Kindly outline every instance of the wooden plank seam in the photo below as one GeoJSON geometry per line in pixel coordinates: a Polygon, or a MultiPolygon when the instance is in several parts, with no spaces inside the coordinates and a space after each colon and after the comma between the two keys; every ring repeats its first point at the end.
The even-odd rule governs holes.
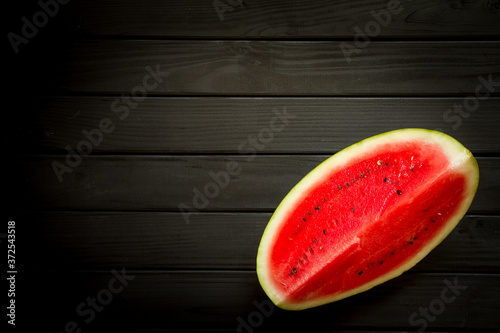
{"type": "Polygon", "coordinates": [[[115,269],[111,270],[113,277],[108,280],[107,288],[102,288],[97,292],[95,297],[88,296],[87,298],[76,306],[75,311],[83,322],[81,323],[74,320],[69,320],[64,325],[64,329],[60,332],[80,332],[84,323],[87,325],[91,324],[95,319],[98,313],[102,312],[113,300],[114,296],[121,293],[128,285],[130,281],[134,280],[137,276],[127,273],[125,268],[122,268],[120,272],[115,269]]]}
{"type": "Polygon", "coordinates": [[[419,306],[418,312],[414,312],[409,316],[408,321],[411,326],[418,327],[418,332],[424,332],[427,328],[429,322],[434,322],[440,314],[441,315],[446,309],[446,305],[452,304],[460,295],[462,290],[466,290],[469,286],[465,285],[460,285],[458,282],[458,277],[455,277],[452,284],[447,278],[442,281],[445,286],[441,291],[440,296],[435,298],[430,301],[427,307],[423,306],[419,306]]]}
{"type": "MultiPolygon", "coordinates": [[[[453,103],[453,109],[450,108],[443,112],[443,121],[447,123],[455,123],[451,126],[453,130],[457,130],[461,125],[464,118],[466,119],[470,117],[472,113],[476,112],[479,108],[480,102],[486,100],[496,91],[496,87],[500,87],[500,81],[493,81],[493,73],[488,73],[488,79],[485,79],[481,74],[476,78],[479,82],[474,91],[474,95],[469,95],[464,98],[461,104],[457,103],[453,103]],[[485,88],[486,91],[483,93],[481,88],[485,88]]],[[[441,128],[437,128],[438,131],[445,132],[441,128]]]]}
{"type": "MultiPolygon", "coordinates": [[[[225,164],[225,170],[220,170],[215,174],[211,169],[208,174],[213,181],[205,183],[203,187],[203,192],[195,186],[193,189],[192,207],[182,201],[178,207],[186,224],[189,224],[191,214],[198,213],[209,205],[210,199],[218,197],[220,193],[231,181],[231,176],[236,176],[241,173],[242,169],[239,161],[232,159],[225,164]]],[[[286,106],[283,106],[281,112],[276,107],[271,110],[275,116],[270,120],[267,126],[260,129],[257,135],[249,135],[247,139],[241,142],[238,146],[238,152],[247,156],[246,162],[254,161],[257,151],[261,151],[274,140],[275,134],[280,132],[290,123],[290,119],[296,118],[296,115],[288,113],[286,106]],[[281,125],[277,126],[277,121],[281,121],[281,125]]]]}
{"type": "MultiPolygon", "coordinates": [[[[446,309],[447,305],[454,303],[461,294],[461,291],[466,290],[469,286],[460,284],[456,275],[451,282],[447,277],[441,282],[445,285],[441,290],[439,296],[431,300],[426,307],[423,305],[419,307],[418,312],[414,311],[408,318],[408,323],[413,327],[418,327],[417,332],[424,332],[427,328],[430,322],[434,322],[446,309]]],[[[246,332],[250,333],[259,328],[266,322],[266,318],[268,318],[275,312],[275,306],[270,300],[266,299],[260,302],[255,299],[252,303],[257,309],[250,312],[245,320],[241,315],[236,318],[238,325],[236,329],[237,332],[246,332]]],[[[408,333],[405,330],[400,333],[408,333]]]]}
{"type": "MultiPolygon", "coordinates": [[[[65,160],[66,165],[54,160],[51,164],[53,170],[60,184],[63,182],[63,174],[70,173],[82,163],[83,158],[91,154],[94,148],[99,146],[104,141],[104,134],[110,134],[117,128],[109,117],[103,117],[98,123],[98,127],[88,131],[84,129],[80,132],[85,136],[87,140],[83,139],[76,144],[76,151],[69,144],[65,148],[67,152],[65,160]]],[[[156,64],[155,70],[149,66],[145,67],[146,74],[143,76],[141,85],[137,85],[131,89],[129,95],[122,94],[120,98],[117,98],[111,102],[110,109],[113,113],[119,114],[118,118],[123,121],[130,115],[130,109],[136,109],[140,103],[147,99],[148,93],[156,89],[170,73],[166,72],[160,70],[160,64],[156,64]]]]}
{"type": "Polygon", "coordinates": [[[370,37],[376,37],[380,35],[382,31],[381,24],[384,28],[388,26],[392,20],[392,15],[397,15],[401,13],[404,8],[398,0],[389,0],[387,4],[387,9],[382,9],[377,12],[374,10],[370,10],[370,15],[375,19],[367,22],[364,27],[364,33],[358,26],[354,26],[353,29],[356,33],[353,40],[354,46],[346,42],[339,43],[339,46],[344,56],[345,60],[349,63],[352,61],[351,56],[354,54],[359,55],[362,49],[366,48],[371,42],[370,37]]]}

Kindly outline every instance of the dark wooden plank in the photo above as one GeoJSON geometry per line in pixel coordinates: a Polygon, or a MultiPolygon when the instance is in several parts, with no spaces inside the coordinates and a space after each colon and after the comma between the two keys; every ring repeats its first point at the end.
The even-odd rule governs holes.
{"type": "MultiPolygon", "coordinates": [[[[185,215],[195,211],[270,211],[274,209],[290,189],[310,171],[329,156],[321,155],[256,155],[252,154],[200,156],[157,156],[123,155],[110,156],[98,155],[81,156],[77,155],[65,155],[31,156],[13,161],[10,165],[17,170],[11,177],[19,177],[17,188],[24,190],[23,202],[29,202],[30,195],[33,207],[79,210],[156,210],[185,211],[185,215]],[[59,180],[55,168],[61,176],[59,180]]],[[[500,196],[500,158],[478,158],[481,178],[477,195],[471,207],[470,213],[499,213],[498,203],[500,196]]]]}
{"type": "Polygon", "coordinates": [[[367,137],[390,130],[408,127],[440,129],[456,138],[474,153],[500,153],[500,98],[492,97],[480,102],[475,110],[470,112],[463,108],[465,98],[246,98],[224,98],[214,97],[196,98],[178,97],[162,98],[150,97],[140,102],[134,108],[128,107],[117,111],[113,106],[118,97],[66,97],[58,96],[34,101],[31,110],[36,110],[33,117],[27,119],[21,114],[23,127],[12,134],[17,142],[25,142],[26,151],[31,150],[36,146],[42,151],[65,152],[68,145],[74,148],[81,141],[93,137],[93,152],[110,153],[238,153],[240,148],[244,150],[249,147],[239,147],[253,137],[263,136],[258,145],[265,144],[261,151],[265,153],[333,153],[367,137]],[[109,119],[111,124],[107,133],[102,132],[101,123],[104,119],[109,119]],[[453,111],[456,105],[462,106],[464,113],[460,114],[453,111]]]}
{"type": "MultiPolygon", "coordinates": [[[[450,41],[404,42],[374,42],[346,58],[341,47],[341,42],[285,41],[128,40],[86,40],[76,43],[66,51],[53,56],[52,63],[44,63],[37,65],[45,77],[42,83],[33,76],[33,84],[43,91],[54,92],[133,94],[139,101],[145,96],[160,95],[291,95],[310,96],[325,95],[378,96],[411,95],[474,94],[477,87],[482,85],[480,76],[497,84],[500,80],[500,44],[496,42],[454,42],[450,41]]],[[[498,86],[490,88],[498,94],[498,86]]],[[[126,102],[120,101],[114,107],[118,107],[126,102]]]]}
{"type": "MultiPolygon", "coordinates": [[[[27,253],[21,245],[19,255],[26,252],[26,257],[20,262],[24,267],[29,269],[46,267],[45,258],[50,258],[52,269],[77,270],[110,269],[116,266],[126,266],[131,269],[255,269],[256,254],[262,233],[272,213],[206,213],[194,214],[188,226],[180,213],[163,213],[51,212],[32,214],[17,217],[18,231],[22,236],[21,241],[38,251],[27,253]]],[[[448,238],[412,270],[420,272],[491,273],[500,273],[500,216],[471,216],[465,217],[448,238]]]]}
{"type": "Polygon", "coordinates": [[[367,136],[398,127],[441,128],[484,157],[480,158],[481,180],[479,191],[470,213],[486,213],[467,216],[449,238],[414,269],[399,278],[363,294],[335,304],[298,313],[275,310],[257,328],[274,332],[290,331],[307,322],[311,331],[351,332],[396,331],[495,331],[500,327],[500,308],[498,220],[500,198],[498,117],[500,70],[500,30],[498,0],[453,1],[403,0],[399,11],[378,32],[373,10],[381,13],[389,1],[276,1],[250,0],[239,6],[237,1],[219,0],[160,1],[96,0],[63,2],[35,0],[23,8],[25,1],[7,4],[7,31],[20,33],[24,19],[30,20],[39,9],[56,11],[21,47],[21,53],[9,52],[6,96],[16,101],[5,122],[4,138],[7,143],[7,215],[18,222],[18,278],[16,282],[18,328],[54,332],[68,331],[72,321],[85,331],[204,330],[245,332],[241,324],[259,316],[255,303],[267,300],[256,279],[254,258],[258,240],[273,209],[297,181],[328,155],[367,136]],[[285,108],[296,117],[258,151],[267,155],[254,157],[240,146],[269,127],[274,108],[285,108]],[[214,174],[228,169],[234,159],[242,169],[208,201],[196,201],[196,190],[214,181],[214,174]],[[422,326],[421,308],[439,304],[447,281],[457,281],[466,289],[422,326]],[[73,164],[60,180],[54,173],[52,162],[65,163],[66,146],[83,148],[85,140],[96,140],[80,163],[76,155],[67,158],[73,164]],[[477,110],[470,116],[445,113],[455,104],[478,101],[474,96],[479,88],[496,96],[479,101],[477,110]],[[123,268],[133,276],[122,291],[110,293],[113,270],[123,268]],[[99,127],[108,129],[102,140],[81,132],[99,127]],[[89,303],[93,296],[108,304],[91,312],[89,303]],[[359,31],[374,28],[368,41],[358,39],[359,31]],[[202,213],[179,212],[181,205],[194,207],[202,213]],[[32,95],[49,95],[42,106],[32,95]],[[128,98],[130,94],[148,95],[135,100],[128,98]],[[85,316],[77,310],[87,303],[85,316]],[[131,113],[123,118],[125,104],[131,113]],[[484,79],[495,82],[484,88],[484,79]],[[34,209],[33,214],[17,214],[34,209]]]}
{"type": "Polygon", "coordinates": [[[426,308],[432,320],[426,320],[428,330],[471,330],[478,331],[497,328],[500,322],[497,315],[500,310],[500,288],[497,275],[415,274],[408,273],[366,292],[338,302],[306,311],[284,311],[269,305],[254,272],[234,272],[230,271],[208,272],[137,272],[116,266],[116,270],[122,278],[123,285],[113,272],[85,272],[70,274],[25,274],[19,278],[20,293],[18,298],[20,311],[30,310],[30,322],[37,321],[39,329],[55,332],[63,330],[66,322],[73,321],[83,329],[92,330],[105,327],[118,328],[203,328],[236,329],[242,320],[248,323],[249,316],[254,316],[259,310],[255,303],[267,306],[268,313],[260,323],[261,328],[292,328],[302,322],[307,322],[313,332],[323,329],[369,329],[416,330],[422,328],[420,308],[426,308]],[[98,310],[93,310],[89,302],[93,299],[98,310]],[[43,306],[34,300],[44,299],[43,306]],[[440,300],[447,297],[447,304],[440,300]],[[459,286],[452,290],[449,285],[459,286]],[[117,292],[110,292],[111,287],[117,292]]]}
{"type": "Polygon", "coordinates": [[[373,38],[380,37],[402,38],[415,37],[469,37],[498,36],[500,32],[498,21],[498,7],[494,1],[485,0],[464,2],[406,1],[290,1],[280,0],[271,2],[262,0],[234,1],[213,1],[193,0],[176,2],[155,0],[149,1],[147,7],[139,1],[114,0],[105,2],[99,1],[73,2],[61,9],[61,14],[73,29],[84,35],[125,36],[141,37],[146,36],[179,38],[183,37],[200,38],[347,38],[355,36],[355,27],[373,32],[373,38]],[[379,15],[379,22],[372,13],[373,10],[379,15]]]}

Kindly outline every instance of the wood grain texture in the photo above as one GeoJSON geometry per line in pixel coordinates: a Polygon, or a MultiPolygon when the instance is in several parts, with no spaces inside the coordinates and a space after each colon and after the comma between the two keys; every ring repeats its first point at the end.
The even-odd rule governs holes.
{"type": "MultiPolygon", "coordinates": [[[[90,155],[83,158],[80,164],[62,175],[62,183],[58,179],[52,165],[55,161],[62,165],[66,164],[66,157],[61,155],[31,157],[23,160],[18,167],[25,177],[19,180],[19,184],[24,184],[26,191],[23,195],[26,201],[31,195],[32,207],[44,207],[49,209],[96,210],[121,210],[125,211],[148,210],[166,210],[179,212],[182,203],[186,212],[207,211],[272,211],[295,184],[310,171],[329,156],[321,155],[274,155],[266,156],[249,154],[241,155],[187,156],[157,156],[123,155],[110,156],[90,155]],[[220,174],[230,169],[233,173],[223,187],[216,184],[220,174]],[[196,193],[209,193],[208,197],[205,195],[196,193]]],[[[471,213],[500,213],[498,205],[500,195],[499,158],[478,158],[481,178],[477,194],[470,209],[471,213]]]]}
{"type": "Polygon", "coordinates": [[[355,34],[354,26],[364,30],[369,22],[378,22],[371,12],[381,13],[388,12],[390,16],[381,18],[380,29],[376,37],[405,38],[413,37],[420,38],[438,37],[443,38],[457,37],[464,38],[492,36],[498,36],[500,29],[498,22],[498,5],[493,1],[486,0],[461,2],[451,1],[358,1],[270,1],[257,0],[235,1],[213,1],[193,0],[176,2],[155,0],[145,4],[121,0],[75,2],[61,10],[67,27],[82,35],[143,37],[238,38],[278,38],[282,39],[299,38],[352,38],[355,34]],[[388,11],[388,4],[394,5],[392,12],[388,11]]]}
{"type": "MultiPolygon", "coordinates": [[[[125,266],[132,270],[149,269],[159,270],[172,269],[204,270],[209,269],[242,270],[255,270],[256,253],[263,232],[272,213],[201,213],[192,215],[188,225],[180,213],[142,212],[40,212],[26,215],[18,221],[22,224],[17,231],[23,234],[23,241],[40,250],[26,255],[22,263],[26,269],[42,269],[46,264],[44,258],[50,258],[53,270],[109,270],[117,266],[125,266]],[[22,225],[31,225],[23,229],[22,225]]],[[[489,216],[467,215],[446,239],[420,263],[411,272],[460,273],[500,273],[500,245],[499,216],[489,216]]]]}
{"type": "MultiPolygon", "coordinates": [[[[92,311],[96,316],[87,324],[91,312],[79,314],[75,310],[83,303],[80,312],[89,310],[88,298],[96,298],[105,293],[111,281],[114,288],[118,288],[120,284],[111,271],[99,273],[89,272],[52,274],[48,276],[24,275],[21,281],[25,283],[35,283],[45,286],[34,291],[31,299],[44,299],[44,307],[36,302],[25,302],[25,308],[31,310],[34,322],[40,318],[40,329],[55,331],[71,320],[89,330],[105,326],[111,329],[124,328],[161,328],[236,329],[239,324],[238,317],[246,321],[251,313],[258,310],[254,303],[266,302],[266,297],[259,286],[255,272],[218,271],[204,272],[175,271],[171,272],[132,271],[123,266],[114,269],[128,279],[121,291],[111,295],[111,300],[100,312],[92,311]],[[57,313],[56,318],[50,313],[57,313]]],[[[408,321],[411,315],[414,321],[423,317],[418,314],[420,306],[428,308],[433,300],[441,298],[443,289],[448,299],[454,295],[448,284],[459,286],[451,303],[446,304],[432,322],[427,321],[434,329],[459,330],[492,330],[500,324],[498,316],[500,288],[497,275],[425,274],[405,274],[371,290],[341,301],[307,311],[283,311],[273,307],[273,312],[261,322],[261,329],[292,328],[299,322],[308,322],[311,330],[364,329],[418,330],[422,324],[408,321]]]]}
{"type": "Polygon", "coordinates": [[[185,153],[189,154],[210,153],[235,154],[251,138],[262,137],[263,148],[258,152],[275,154],[286,153],[333,153],[365,138],[394,129],[413,127],[433,129],[439,129],[457,139],[474,153],[495,153],[500,151],[500,99],[492,97],[480,102],[474,111],[469,112],[463,108],[464,98],[271,98],[171,97],[167,98],[155,97],[146,98],[135,106],[119,109],[113,107],[119,97],[99,97],[55,96],[32,101],[33,117],[25,120],[22,129],[12,134],[17,142],[25,142],[26,150],[65,153],[68,145],[74,148],[81,140],[89,140],[83,132],[91,132],[99,128],[103,119],[110,119],[112,131],[94,136],[98,145],[93,144],[93,152],[106,153],[185,153]],[[462,115],[453,111],[456,105],[462,106],[462,115]]]}
{"type": "MultiPolygon", "coordinates": [[[[136,1],[132,0],[38,1],[5,2],[6,32],[29,35],[16,52],[9,44],[5,71],[6,97],[14,101],[4,113],[6,220],[16,220],[16,258],[19,271],[16,282],[17,326],[21,331],[80,332],[284,332],[301,330],[305,322],[310,332],[352,333],[417,331],[434,332],[497,332],[499,327],[500,137],[500,13],[498,0],[400,0],[401,11],[379,19],[394,0],[285,1],[237,0],[136,1]],[[259,320],[258,304],[267,300],[255,274],[255,253],[265,225],[282,197],[310,170],[333,153],[368,136],[404,126],[440,129],[461,141],[479,157],[480,187],[471,209],[451,235],[411,271],[365,293],[322,307],[299,312],[274,311],[249,329],[238,325],[259,320]],[[235,161],[240,170],[206,201],[196,195],[214,184],[217,173],[235,169],[235,161]],[[277,111],[285,109],[292,117],[283,129],[269,132],[277,111]],[[53,12],[32,31],[22,25],[35,18],[42,20],[47,9],[53,12]],[[129,274],[122,290],[110,292],[120,280],[112,270],[129,274]],[[66,156],[67,149],[83,149],[90,140],[86,157],[66,156]],[[71,164],[59,180],[53,169],[53,163],[71,164]],[[443,294],[457,297],[438,309],[443,294]],[[422,311],[431,306],[430,319],[422,321],[422,311]],[[445,288],[453,281],[462,286],[454,292],[445,288]],[[260,136],[263,146],[250,143],[260,136]]],[[[6,235],[0,231],[2,246],[6,235]]]]}
{"type": "Polygon", "coordinates": [[[43,63],[37,65],[39,70],[46,70],[43,84],[39,84],[42,92],[120,94],[136,96],[140,101],[144,96],[163,95],[186,95],[319,96],[395,96],[400,95],[411,96],[457,94],[466,95],[473,94],[480,83],[479,76],[491,77],[494,82],[500,81],[500,44],[496,42],[455,42],[451,41],[403,42],[372,42],[358,52],[346,58],[341,48],[341,42],[291,41],[147,40],[83,40],[76,43],[65,52],[52,56],[51,64],[43,63]]]}

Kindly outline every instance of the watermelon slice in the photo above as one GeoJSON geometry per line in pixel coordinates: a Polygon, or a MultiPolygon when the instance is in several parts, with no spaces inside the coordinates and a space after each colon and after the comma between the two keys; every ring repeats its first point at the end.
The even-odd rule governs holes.
{"type": "Polygon", "coordinates": [[[385,133],[366,139],[343,150],[327,159],[301,180],[287,195],[276,209],[263,234],[257,256],[257,272],[260,284],[273,303],[280,308],[291,310],[299,310],[330,303],[367,290],[381,283],[398,276],[418,263],[451,232],[467,211],[477,190],[479,175],[477,162],[470,152],[456,140],[443,133],[421,129],[402,129],[385,133]]]}

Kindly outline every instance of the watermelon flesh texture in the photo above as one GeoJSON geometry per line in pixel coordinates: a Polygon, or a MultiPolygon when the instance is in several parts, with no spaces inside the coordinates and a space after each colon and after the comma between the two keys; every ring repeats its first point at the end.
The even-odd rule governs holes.
{"type": "Polygon", "coordinates": [[[257,258],[257,272],[262,286],[272,301],[281,308],[292,310],[304,309],[335,301],[364,291],[399,275],[416,264],[449,234],[466,212],[476,191],[479,177],[477,163],[470,152],[453,138],[439,132],[416,129],[405,129],[391,132],[367,139],[340,152],[324,162],[304,178],[289,194],[277,208],[264,233],[257,258]]]}

